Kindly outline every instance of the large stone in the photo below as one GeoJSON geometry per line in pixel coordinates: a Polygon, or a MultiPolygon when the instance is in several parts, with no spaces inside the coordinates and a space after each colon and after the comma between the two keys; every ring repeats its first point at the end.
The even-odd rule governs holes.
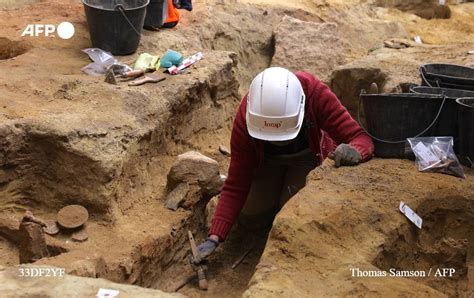
{"type": "Polygon", "coordinates": [[[44,233],[42,226],[36,223],[23,221],[20,225],[19,232],[19,249],[20,263],[30,263],[38,260],[49,255],[44,233]]]}
{"type": "Polygon", "coordinates": [[[19,241],[19,231],[20,221],[16,218],[9,216],[2,216],[0,219],[0,236],[1,236],[14,243],[18,243],[19,241]]]}
{"type": "Polygon", "coordinates": [[[190,185],[197,185],[200,187],[202,194],[211,197],[220,192],[223,184],[219,171],[219,166],[218,162],[195,151],[190,151],[178,156],[177,160],[173,165],[168,174],[168,189],[172,190],[181,183],[186,183],[190,185]]]}
{"type": "Polygon", "coordinates": [[[138,297],[149,298],[160,297],[164,298],[171,297],[185,297],[179,293],[170,294],[157,290],[115,283],[101,278],[91,278],[79,277],[66,274],[55,277],[51,275],[53,271],[49,271],[50,276],[45,276],[48,269],[60,269],[44,266],[30,266],[26,267],[20,267],[0,268],[0,290],[1,296],[5,298],[24,297],[95,297],[100,289],[109,289],[119,291],[119,297],[131,298],[138,297]],[[24,268],[24,272],[38,272],[40,268],[43,273],[43,277],[24,277],[20,276],[20,268],[24,268]]]}
{"type": "Polygon", "coordinates": [[[325,82],[333,69],[338,66],[346,63],[345,53],[350,45],[341,38],[337,23],[321,23],[307,22],[296,19],[286,15],[275,29],[274,33],[275,39],[275,53],[272,59],[272,66],[279,66],[287,68],[293,71],[306,71],[315,74],[325,82]]]}
{"type": "Polygon", "coordinates": [[[79,260],[72,263],[66,273],[77,276],[86,277],[96,278],[100,276],[103,276],[106,270],[106,263],[102,257],[92,257],[85,260],[79,260]]]}

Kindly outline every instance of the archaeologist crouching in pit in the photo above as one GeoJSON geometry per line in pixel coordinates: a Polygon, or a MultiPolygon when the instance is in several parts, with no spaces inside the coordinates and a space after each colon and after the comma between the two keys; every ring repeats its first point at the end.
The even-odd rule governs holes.
{"type": "Polygon", "coordinates": [[[207,240],[198,246],[198,256],[193,262],[198,263],[209,256],[226,237],[240,213],[239,223],[246,224],[271,223],[278,210],[305,185],[308,173],[317,166],[330,154],[334,160],[336,167],[356,165],[371,158],[373,154],[373,142],[341,104],[337,97],[326,85],[309,73],[301,72],[293,73],[283,68],[273,67],[265,70],[256,76],[251,84],[249,93],[243,98],[234,121],[231,137],[231,158],[228,176],[218,202],[207,240]]]}

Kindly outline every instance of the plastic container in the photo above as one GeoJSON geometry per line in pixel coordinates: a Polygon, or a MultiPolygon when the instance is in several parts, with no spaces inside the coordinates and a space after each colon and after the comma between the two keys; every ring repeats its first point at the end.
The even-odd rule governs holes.
{"type": "Polygon", "coordinates": [[[410,88],[410,92],[417,93],[430,94],[445,95],[447,100],[444,108],[440,116],[439,122],[436,127],[438,130],[440,136],[453,136],[454,140],[454,149],[457,154],[459,152],[458,125],[458,104],[456,103],[456,99],[464,97],[474,97],[474,91],[444,88],[436,88],[421,86],[415,86],[410,88]]]}
{"type": "Polygon", "coordinates": [[[469,167],[474,168],[474,97],[470,97],[468,98],[460,98],[455,101],[458,103],[459,109],[459,116],[458,120],[459,126],[459,155],[461,163],[469,167]]]}
{"type": "Polygon", "coordinates": [[[464,66],[448,64],[427,64],[420,67],[420,74],[422,81],[422,85],[426,86],[458,89],[467,90],[474,90],[474,68],[464,66]]]}
{"type": "Polygon", "coordinates": [[[146,15],[144,24],[144,28],[151,30],[156,30],[161,27],[162,27],[167,17],[168,11],[168,2],[165,0],[151,0],[146,9],[146,15]]]}
{"type": "Polygon", "coordinates": [[[375,146],[375,155],[379,157],[392,158],[410,158],[414,155],[405,152],[406,139],[422,136],[440,136],[439,129],[453,129],[438,126],[439,117],[444,108],[445,102],[444,97],[440,95],[418,94],[361,94],[359,104],[363,103],[367,128],[363,127],[369,135],[373,138],[375,146]]]}
{"type": "Polygon", "coordinates": [[[92,46],[110,52],[115,55],[127,55],[133,53],[137,50],[141,36],[141,31],[143,26],[146,13],[146,6],[149,4],[149,0],[83,0],[84,7],[88,24],[92,46]]]}
{"type": "MultiPolygon", "coordinates": [[[[464,90],[459,89],[441,88],[436,87],[420,86],[411,86],[410,88],[410,92],[414,93],[431,94],[442,95],[446,95],[447,99],[451,99],[455,101],[456,99],[464,97],[474,97],[474,91],[464,90]]],[[[457,106],[456,102],[455,104],[454,102],[455,106],[457,106]]]]}

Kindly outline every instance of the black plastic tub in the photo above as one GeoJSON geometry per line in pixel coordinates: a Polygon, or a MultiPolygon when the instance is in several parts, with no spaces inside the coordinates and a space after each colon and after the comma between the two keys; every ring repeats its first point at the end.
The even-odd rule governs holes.
{"type": "MultiPolygon", "coordinates": [[[[415,93],[427,94],[446,95],[447,98],[455,101],[456,99],[466,97],[474,97],[474,91],[464,90],[459,89],[441,88],[437,87],[419,86],[413,86],[411,87],[410,88],[410,92],[415,93]]],[[[457,106],[455,102],[454,104],[457,106]]]]}
{"type": "Polygon", "coordinates": [[[465,165],[472,168],[474,167],[474,96],[469,98],[460,98],[455,101],[458,103],[459,109],[459,153],[460,161],[465,165]]]}
{"type": "Polygon", "coordinates": [[[151,0],[146,9],[146,15],[144,23],[144,28],[150,30],[156,30],[163,26],[168,14],[168,2],[165,0],[151,0]]]}
{"type": "Polygon", "coordinates": [[[366,132],[373,138],[375,146],[375,155],[379,157],[390,158],[411,158],[412,154],[406,153],[405,148],[407,138],[423,136],[441,136],[443,131],[453,131],[456,127],[443,127],[450,124],[440,124],[439,118],[445,107],[445,103],[444,96],[438,95],[406,93],[403,94],[360,94],[360,100],[363,105],[367,127],[366,132]]]}
{"type": "Polygon", "coordinates": [[[137,50],[140,41],[142,26],[143,28],[146,12],[146,8],[150,0],[83,0],[84,7],[88,24],[92,46],[110,52],[115,55],[127,55],[133,53],[137,50]]]}
{"type": "Polygon", "coordinates": [[[420,66],[420,74],[422,81],[422,85],[426,86],[435,87],[450,88],[466,90],[474,90],[474,68],[459,65],[445,64],[428,64],[420,66]]]}
{"type": "Polygon", "coordinates": [[[454,149],[457,154],[459,152],[458,135],[458,104],[456,103],[456,99],[464,97],[474,97],[474,91],[444,88],[437,88],[422,86],[415,86],[410,88],[410,91],[414,93],[429,94],[441,95],[445,95],[447,100],[440,116],[438,125],[435,127],[438,131],[440,136],[453,136],[454,140],[454,149]]]}

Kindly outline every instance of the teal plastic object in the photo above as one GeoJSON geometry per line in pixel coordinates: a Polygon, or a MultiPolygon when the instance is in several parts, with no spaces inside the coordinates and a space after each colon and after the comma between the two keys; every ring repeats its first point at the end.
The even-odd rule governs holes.
{"type": "Polygon", "coordinates": [[[174,65],[177,66],[181,63],[183,59],[183,55],[175,51],[171,50],[167,50],[165,54],[161,57],[160,64],[161,67],[164,68],[168,68],[174,65]]]}

